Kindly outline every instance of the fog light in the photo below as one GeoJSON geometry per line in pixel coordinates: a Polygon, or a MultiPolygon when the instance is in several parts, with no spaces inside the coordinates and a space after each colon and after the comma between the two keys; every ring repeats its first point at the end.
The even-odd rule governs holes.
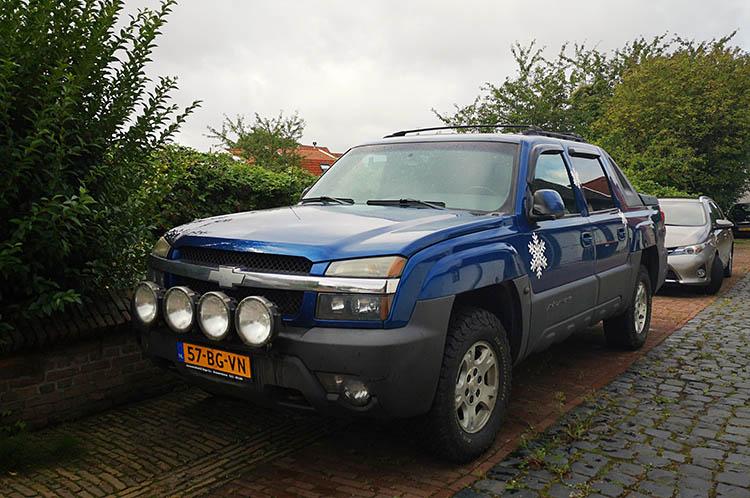
{"type": "Polygon", "coordinates": [[[367,387],[363,382],[356,380],[344,381],[344,397],[352,404],[356,406],[363,406],[369,402],[370,398],[370,394],[367,387]]]}
{"type": "Polygon", "coordinates": [[[235,324],[238,334],[244,343],[252,347],[260,347],[270,342],[273,336],[274,328],[274,323],[278,314],[275,305],[268,300],[260,296],[250,296],[243,299],[236,308],[235,315],[235,324]]]}
{"type": "Polygon", "coordinates": [[[229,297],[221,292],[212,291],[205,294],[201,297],[198,303],[198,322],[205,335],[212,340],[218,341],[224,339],[229,333],[232,321],[232,313],[235,307],[235,302],[229,297]]]}
{"type": "Polygon", "coordinates": [[[346,401],[355,406],[364,406],[369,402],[372,396],[367,385],[359,378],[337,374],[325,373],[318,373],[319,378],[323,384],[327,392],[342,394],[346,401]]]}
{"type": "Polygon", "coordinates": [[[696,273],[699,278],[702,278],[706,276],[706,272],[704,268],[699,268],[696,273]]]}
{"type": "Polygon", "coordinates": [[[190,330],[193,326],[195,314],[195,301],[197,294],[189,288],[181,286],[171,287],[165,294],[163,303],[164,313],[164,317],[167,324],[172,330],[178,333],[184,333],[190,330]]]}
{"type": "Polygon", "coordinates": [[[148,281],[143,281],[136,285],[133,293],[132,304],[132,311],[139,321],[146,325],[150,325],[157,319],[159,300],[163,295],[164,289],[152,282],[148,281]]]}

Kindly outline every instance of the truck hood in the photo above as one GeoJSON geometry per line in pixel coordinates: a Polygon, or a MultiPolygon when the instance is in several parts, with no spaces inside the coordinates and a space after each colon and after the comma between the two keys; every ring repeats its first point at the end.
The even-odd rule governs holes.
{"type": "Polygon", "coordinates": [[[456,236],[502,226],[510,222],[508,217],[477,215],[457,210],[438,210],[409,207],[356,205],[298,205],[281,208],[232,214],[198,220],[171,230],[166,236],[172,247],[195,246],[238,251],[272,253],[306,257],[313,262],[371,256],[398,254],[408,257],[422,248],[456,236]]]}
{"type": "Polygon", "coordinates": [[[687,226],[667,225],[666,227],[665,248],[672,248],[698,244],[706,240],[709,231],[708,226],[700,226],[696,227],[692,226],[687,226]]]}

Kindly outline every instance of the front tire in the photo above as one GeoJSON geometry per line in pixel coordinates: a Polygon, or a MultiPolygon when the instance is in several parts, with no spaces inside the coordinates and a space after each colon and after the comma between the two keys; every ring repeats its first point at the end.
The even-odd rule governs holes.
{"type": "Polygon", "coordinates": [[[485,310],[471,307],[463,307],[455,309],[450,320],[441,372],[433,405],[425,420],[426,441],[434,452],[441,458],[458,463],[469,462],[483,453],[492,445],[507,410],[511,384],[511,357],[507,334],[500,321],[495,315],[485,310]]]}
{"type": "Polygon", "coordinates": [[[719,291],[723,283],[724,274],[724,270],[718,253],[718,251],[714,257],[711,269],[710,281],[709,284],[704,287],[704,290],[706,294],[714,295],[719,291]]]}
{"type": "Polygon", "coordinates": [[[650,324],[652,301],[652,289],[648,271],[644,266],[640,266],[634,288],[630,306],[622,313],[603,321],[603,326],[607,342],[610,346],[632,350],[639,349],[645,342],[648,336],[650,324]]]}
{"type": "Polygon", "coordinates": [[[728,264],[724,270],[724,278],[728,278],[732,277],[733,271],[733,256],[734,246],[732,245],[730,252],[728,264]]]}

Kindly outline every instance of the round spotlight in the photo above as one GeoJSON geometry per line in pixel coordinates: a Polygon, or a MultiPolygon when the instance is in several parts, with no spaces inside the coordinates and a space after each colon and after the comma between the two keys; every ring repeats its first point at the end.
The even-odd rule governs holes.
{"type": "Polygon", "coordinates": [[[275,305],[266,299],[260,296],[248,296],[239,303],[235,312],[235,324],[238,334],[244,343],[252,347],[259,347],[268,343],[272,338],[274,330],[274,322],[276,314],[276,309],[275,305]]]}
{"type": "Polygon", "coordinates": [[[155,322],[158,314],[159,297],[163,295],[163,289],[154,283],[149,281],[141,281],[134,289],[132,301],[132,309],[133,313],[142,324],[149,325],[155,322]]]}
{"type": "Polygon", "coordinates": [[[172,330],[178,333],[184,333],[190,330],[193,326],[195,313],[194,308],[195,299],[197,294],[188,288],[183,286],[177,286],[171,288],[165,293],[163,306],[164,310],[164,317],[167,324],[172,330]]]}
{"type": "Polygon", "coordinates": [[[212,291],[205,294],[201,297],[198,303],[198,322],[204,334],[208,338],[212,340],[217,341],[224,339],[230,331],[231,323],[235,302],[224,293],[212,291]]]}

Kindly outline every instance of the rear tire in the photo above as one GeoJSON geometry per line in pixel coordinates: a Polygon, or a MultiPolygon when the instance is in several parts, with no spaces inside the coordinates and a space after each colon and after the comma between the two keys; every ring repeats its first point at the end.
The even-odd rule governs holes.
{"type": "Polygon", "coordinates": [[[474,459],[491,447],[507,410],[511,384],[511,360],[510,349],[506,332],[497,316],[485,310],[471,307],[462,307],[454,310],[450,320],[437,390],[433,404],[424,421],[425,441],[433,452],[443,459],[458,463],[465,463],[474,459]]]}
{"type": "Polygon", "coordinates": [[[713,295],[717,293],[720,289],[722,285],[724,276],[724,270],[718,253],[718,251],[714,257],[711,269],[711,279],[708,285],[704,286],[704,292],[707,294],[713,295]]]}
{"type": "Polygon", "coordinates": [[[612,347],[634,350],[640,348],[645,342],[648,336],[650,324],[652,301],[652,289],[648,271],[644,266],[640,266],[634,287],[630,306],[622,313],[603,321],[603,326],[607,342],[612,347]]]}

